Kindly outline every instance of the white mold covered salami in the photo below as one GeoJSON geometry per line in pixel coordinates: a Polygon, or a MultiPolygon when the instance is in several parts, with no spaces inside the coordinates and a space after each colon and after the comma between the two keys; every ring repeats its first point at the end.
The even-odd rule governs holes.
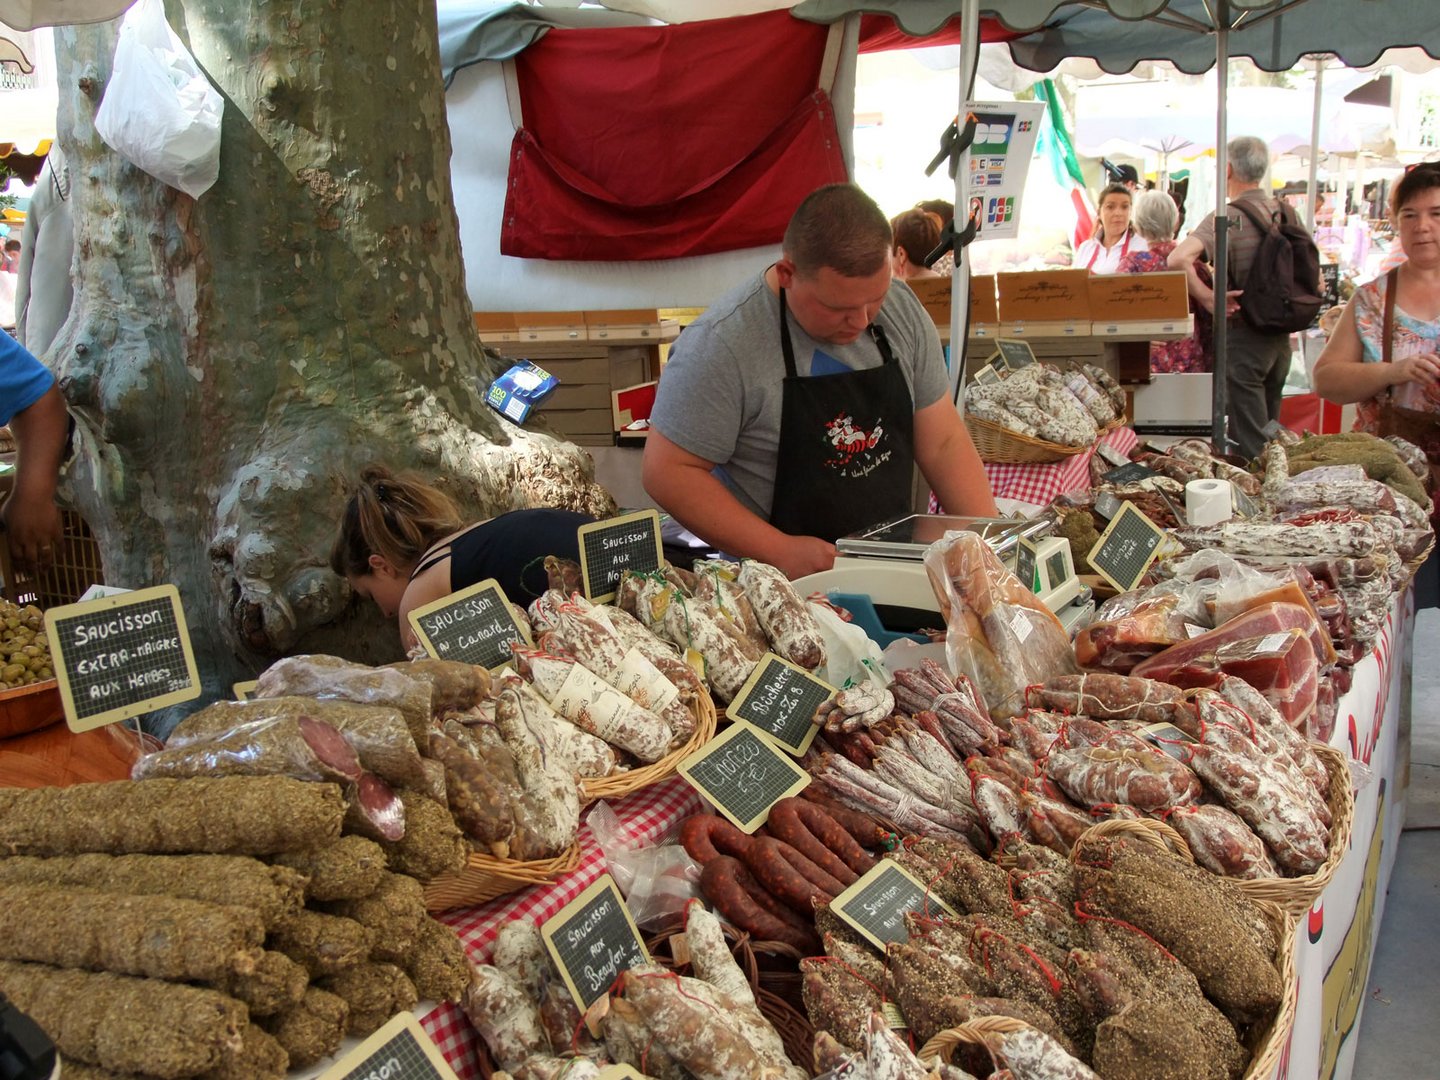
{"type": "Polygon", "coordinates": [[[755,560],[745,560],[741,565],[738,582],[744,589],[775,652],[784,658],[808,670],[814,670],[825,663],[826,656],[823,638],[803,599],[779,569],[755,560]]]}

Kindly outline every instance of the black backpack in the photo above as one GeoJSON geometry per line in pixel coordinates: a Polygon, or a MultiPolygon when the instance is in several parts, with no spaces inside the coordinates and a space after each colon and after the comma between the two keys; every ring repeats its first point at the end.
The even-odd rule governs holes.
{"type": "Polygon", "coordinates": [[[1309,232],[1284,202],[1268,223],[1256,215],[1241,200],[1229,204],[1250,220],[1262,235],[1238,302],[1246,323],[1259,333],[1274,334],[1296,332],[1310,326],[1325,304],[1321,294],[1318,249],[1309,232]]]}

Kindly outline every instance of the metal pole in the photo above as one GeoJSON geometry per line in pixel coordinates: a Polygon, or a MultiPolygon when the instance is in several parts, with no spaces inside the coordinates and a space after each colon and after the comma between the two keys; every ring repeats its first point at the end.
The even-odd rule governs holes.
{"type": "Polygon", "coordinates": [[[1218,0],[1215,11],[1216,29],[1217,132],[1215,165],[1217,173],[1215,225],[1215,262],[1213,278],[1215,297],[1214,334],[1214,370],[1212,378],[1212,441],[1218,452],[1228,452],[1230,445],[1226,428],[1228,397],[1226,386],[1227,365],[1226,330],[1226,296],[1229,286],[1227,262],[1227,231],[1229,223],[1227,211],[1227,128],[1229,4],[1225,0],[1218,0]]]}
{"type": "Polygon", "coordinates": [[[1311,153],[1309,166],[1307,192],[1308,196],[1308,212],[1307,216],[1310,230],[1314,233],[1317,223],[1318,189],[1318,163],[1320,152],[1319,148],[1324,58],[1318,55],[1314,58],[1315,68],[1315,80],[1310,149],[1311,153]]]}
{"type": "MultiPolygon", "coordinates": [[[[964,414],[963,382],[969,318],[970,260],[958,246],[953,255],[952,288],[952,302],[950,318],[950,362],[949,373],[951,397],[960,412],[964,414]]],[[[957,120],[963,130],[967,113],[967,102],[972,95],[978,66],[979,32],[979,0],[963,0],[961,11],[961,55],[957,120]]],[[[968,148],[960,155],[955,175],[954,224],[957,232],[962,231],[969,218],[969,170],[970,152],[968,148]]]]}

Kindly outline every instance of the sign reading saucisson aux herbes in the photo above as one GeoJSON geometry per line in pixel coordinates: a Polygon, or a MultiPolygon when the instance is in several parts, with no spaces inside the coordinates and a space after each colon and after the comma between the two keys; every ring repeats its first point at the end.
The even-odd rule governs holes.
{"type": "Polygon", "coordinates": [[[608,991],[620,973],[639,964],[648,963],[650,958],[636,925],[612,877],[606,873],[541,926],[541,936],[567,986],[583,1012],[608,991]]]}
{"type": "Polygon", "coordinates": [[[581,561],[582,583],[586,598],[600,604],[615,595],[622,573],[627,570],[637,573],[646,573],[658,570],[663,562],[663,554],[659,514],[652,509],[583,525],[577,531],[581,561]]]}
{"type": "Polygon", "coordinates": [[[727,707],[728,717],[749,722],[796,755],[804,755],[819,729],[812,721],[818,707],[837,691],[834,687],[794,664],[773,653],[767,653],[756,666],[744,685],[727,707]]]}
{"type": "Polygon", "coordinates": [[[432,657],[477,665],[493,670],[509,662],[512,656],[511,644],[518,642],[530,645],[528,630],[516,617],[504,591],[492,577],[410,612],[408,618],[417,638],[432,657]]]}
{"type": "Polygon", "coordinates": [[[924,882],[892,860],[883,859],[832,901],[831,910],[883,952],[890,943],[907,941],[910,936],[905,925],[905,914],[913,912],[940,917],[957,917],[957,913],[932,893],[924,882]]]}
{"type": "Polygon", "coordinates": [[[317,1080],[456,1080],[457,1076],[411,1012],[399,1013],[320,1075],[317,1080]]]}
{"type": "Polygon", "coordinates": [[[67,723],[73,731],[82,732],[200,696],[201,683],[177,587],[172,584],[121,593],[90,601],[50,609],[44,616],[67,723]]]}
{"type": "Polygon", "coordinates": [[[678,772],[723,814],[746,833],[752,833],[766,821],[771,808],[779,800],[796,794],[810,784],[810,778],[771,737],[743,720],[736,720],[732,726],[679,764],[678,772]]]}

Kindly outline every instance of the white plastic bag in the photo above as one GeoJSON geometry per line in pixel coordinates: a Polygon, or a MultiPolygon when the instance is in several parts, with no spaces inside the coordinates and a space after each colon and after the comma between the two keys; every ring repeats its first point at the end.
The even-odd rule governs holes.
{"type": "Polygon", "coordinates": [[[861,627],[841,619],[829,605],[812,601],[807,601],[807,606],[817,625],[824,641],[827,661],[813,673],[816,677],[839,688],[868,681],[875,681],[887,687],[893,680],[885,665],[883,655],[879,647],[861,627]]]}
{"type": "Polygon", "coordinates": [[[111,77],[95,119],[96,131],[106,144],[137,167],[161,181],[198,199],[218,178],[223,100],[166,21],[162,0],[140,0],[126,13],[120,28],[111,77]]]}

